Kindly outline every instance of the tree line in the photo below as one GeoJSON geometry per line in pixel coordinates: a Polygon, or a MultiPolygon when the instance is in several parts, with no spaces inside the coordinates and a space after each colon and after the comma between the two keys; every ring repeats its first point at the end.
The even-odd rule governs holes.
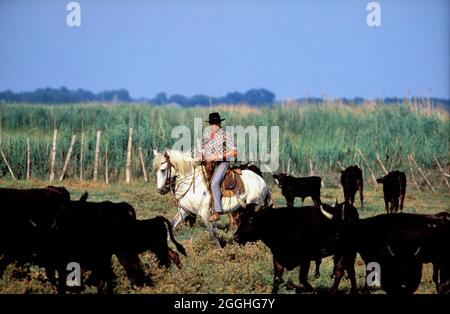
{"type": "Polygon", "coordinates": [[[263,89],[251,89],[244,93],[236,92],[229,93],[223,97],[213,97],[206,95],[196,95],[189,97],[180,94],[168,95],[163,92],[159,93],[154,97],[150,99],[144,98],[132,98],[126,89],[108,90],[97,93],[82,89],[70,90],[66,87],[58,88],[42,88],[29,92],[15,92],[8,90],[0,93],[0,101],[11,103],[27,103],[50,104],[72,103],[93,102],[108,102],[117,103],[138,102],[159,105],[175,104],[183,107],[200,106],[208,106],[212,104],[241,104],[245,103],[251,105],[270,105],[274,103],[275,99],[275,94],[269,90],[263,89]]]}
{"type": "MultiPolygon", "coordinates": [[[[107,90],[97,93],[87,90],[81,89],[71,90],[66,87],[54,88],[47,87],[28,92],[14,92],[10,90],[0,92],[0,102],[11,103],[61,104],[91,102],[120,103],[138,102],[156,105],[174,105],[183,107],[204,106],[204,107],[216,104],[245,104],[253,106],[272,106],[276,101],[276,95],[272,92],[263,88],[255,89],[251,89],[243,93],[237,91],[228,93],[224,96],[220,97],[214,97],[202,94],[198,94],[193,96],[187,96],[179,94],[168,95],[164,92],[160,92],[152,98],[132,98],[126,89],[107,90]]],[[[450,99],[415,97],[410,98],[388,97],[374,100],[377,102],[388,104],[396,104],[406,102],[413,102],[417,101],[423,104],[427,104],[434,107],[442,107],[450,110],[450,99]]],[[[367,100],[361,97],[349,98],[334,98],[333,103],[360,105],[364,104],[367,100]]],[[[293,100],[299,104],[319,104],[328,102],[327,99],[315,97],[306,97],[293,100]]]]}

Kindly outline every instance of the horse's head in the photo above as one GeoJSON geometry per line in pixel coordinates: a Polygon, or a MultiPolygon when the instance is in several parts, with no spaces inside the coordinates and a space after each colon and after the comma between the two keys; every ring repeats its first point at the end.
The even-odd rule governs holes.
{"type": "Polygon", "coordinates": [[[159,193],[163,195],[168,193],[175,183],[176,177],[176,171],[172,163],[169,155],[166,150],[164,153],[159,153],[155,150],[153,150],[154,156],[153,164],[153,168],[156,173],[157,179],[157,188],[159,193]]]}
{"type": "Polygon", "coordinates": [[[175,150],[167,150],[162,153],[159,153],[155,150],[153,150],[154,155],[153,164],[153,170],[157,177],[157,188],[160,194],[165,194],[174,189],[177,176],[181,176],[180,180],[184,180],[192,174],[195,167],[195,162],[191,155],[191,152],[187,151],[186,152],[175,150]]]}

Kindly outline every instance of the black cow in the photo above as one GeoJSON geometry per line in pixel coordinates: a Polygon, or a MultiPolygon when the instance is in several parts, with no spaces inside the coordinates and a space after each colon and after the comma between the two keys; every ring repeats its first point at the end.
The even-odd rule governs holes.
{"type": "MultiPolygon", "coordinates": [[[[360,220],[350,225],[346,225],[341,231],[337,246],[337,252],[335,256],[335,281],[331,292],[336,293],[340,280],[344,273],[344,269],[351,269],[354,265],[357,251],[366,264],[376,262],[380,267],[381,287],[389,294],[410,294],[415,292],[420,283],[423,262],[432,262],[434,266],[434,278],[438,292],[443,291],[448,280],[448,269],[450,264],[448,240],[450,234],[448,216],[430,216],[406,214],[389,215],[386,214],[360,220]],[[438,282],[438,274],[441,270],[441,283],[438,282]]],[[[353,269],[349,274],[351,281],[356,283],[353,269]]],[[[352,292],[356,292],[356,286],[352,285],[352,292]]]]}
{"type": "MultiPolygon", "coordinates": [[[[129,229],[136,221],[135,209],[127,203],[97,202],[87,202],[87,192],[77,201],[73,201],[65,207],[57,219],[57,232],[51,245],[57,249],[52,257],[60,278],[66,278],[66,268],[68,263],[77,262],[84,269],[93,271],[92,283],[96,283],[99,293],[104,292],[106,286],[108,292],[112,292],[112,285],[113,273],[111,267],[111,258],[114,253],[125,269],[130,280],[133,285],[141,286],[149,281],[142,269],[138,255],[124,246],[119,247],[120,241],[126,236],[129,229]]],[[[65,292],[65,280],[59,280],[58,288],[61,293],[65,292]]]]}
{"type": "Polygon", "coordinates": [[[292,207],[278,208],[262,208],[258,213],[251,209],[253,205],[248,205],[241,217],[241,222],[233,237],[235,241],[241,244],[248,242],[260,240],[269,247],[273,255],[274,274],[273,293],[277,293],[281,281],[284,268],[290,270],[300,265],[299,280],[307,291],[314,290],[308,282],[307,278],[311,261],[334,254],[336,246],[337,235],[340,229],[347,221],[358,220],[358,214],[355,208],[348,204],[341,203],[333,207],[325,204],[318,207],[311,206],[299,208],[292,207]]]}
{"type": "MultiPolygon", "coordinates": [[[[72,262],[77,262],[83,270],[92,270],[91,282],[96,285],[100,293],[105,291],[112,292],[112,280],[111,258],[114,253],[125,269],[130,280],[133,285],[151,284],[151,279],[147,278],[141,266],[138,254],[145,250],[152,250],[158,257],[162,265],[168,266],[171,258],[180,267],[178,254],[167,247],[167,232],[162,217],[149,221],[137,222],[134,208],[127,203],[87,202],[87,192],[77,201],[70,201],[70,193],[63,188],[49,187],[45,189],[18,190],[14,189],[0,189],[2,208],[0,223],[0,255],[4,255],[0,262],[0,272],[11,262],[39,264],[45,268],[50,282],[58,285],[58,291],[63,294],[66,289],[67,265],[72,262]],[[58,283],[54,274],[57,269],[59,277],[58,283]],[[136,245],[140,245],[137,250],[136,245]]],[[[170,231],[170,236],[179,251],[185,254],[184,250],[174,239],[170,231]]]]}
{"type": "Polygon", "coordinates": [[[293,207],[294,203],[295,197],[300,197],[303,202],[306,197],[310,196],[314,202],[314,206],[318,207],[321,203],[320,196],[321,182],[321,178],[317,176],[305,177],[298,178],[285,173],[278,174],[274,174],[273,177],[278,185],[282,191],[282,195],[285,197],[288,207],[293,207]]]}
{"type": "Polygon", "coordinates": [[[143,220],[137,220],[136,222],[128,231],[127,237],[121,243],[128,248],[139,254],[149,250],[156,255],[160,266],[170,267],[171,259],[180,270],[181,268],[181,262],[178,254],[168,246],[168,242],[167,235],[169,234],[170,239],[176,247],[176,248],[182,255],[186,256],[186,252],[183,246],[177,242],[173,235],[170,222],[164,217],[158,216],[154,218],[143,220]]]}
{"type": "Polygon", "coordinates": [[[385,208],[387,213],[396,213],[399,209],[401,213],[403,209],[404,200],[406,192],[406,176],[404,172],[398,171],[392,171],[382,178],[378,178],[376,182],[383,184],[383,191],[385,204],[385,208]],[[400,199],[400,205],[398,204],[400,199]]]}
{"type": "Polygon", "coordinates": [[[58,257],[60,261],[59,272],[65,272],[62,268],[70,261],[77,261],[84,268],[93,270],[95,276],[93,281],[97,284],[99,292],[103,292],[106,283],[108,293],[112,291],[112,281],[111,258],[112,254],[116,255],[119,261],[126,271],[132,285],[142,286],[143,284],[152,285],[151,279],[145,275],[140,263],[139,254],[148,250],[157,255],[160,266],[169,267],[172,259],[178,268],[182,268],[178,254],[168,247],[167,239],[168,235],[180,253],[186,255],[183,246],[177,242],[173,236],[169,221],[165,218],[160,216],[146,220],[137,220],[134,208],[127,203],[97,202],[86,202],[87,193],[77,202],[72,202],[69,208],[65,210],[62,221],[58,223],[61,231],[60,238],[65,244],[66,249],[59,250],[58,257]]]}
{"type": "Polygon", "coordinates": [[[343,187],[345,202],[350,203],[352,206],[354,203],[356,191],[359,191],[360,195],[361,207],[364,208],[363,195],[363,188],[364,184],[363,177],[361,169],[358,166],[354,165],[350,166],[341,172],[341,183],[343,187]]]}
{"type": "Polygon", "coordinates": [[[55,216],[60,210],[62,206],[70,202],[70,194],[65,188],[61,187],[49,186],[45,188],[24,189],[6,188],[0,188],[0,202],[2,205],[2,218],[0,223],[6,224],[4,227],[13,229],[15,228],[10,224],[19,223],[26,221],[26,226],[37,225],[42,228],[49,228],[53,226],[55,222],[55,216]]]}
{"type": "Polygon", "coordinates": [[[433,264],[433,280],[436,286],[437,293],[443,293],[450,292],[450,249],[448,245],[448,239],[450,239],[450,212],[442,212],[434,215],[427,215],[427,226],[433,230],[433,237],[432,241],[429,241],[426,253],[423,258],[425,262],[429,262],[433,264]]]}
{"type": "Polygon", "coordinates": [[[39,264],[44,267],[48,268],[51,263],[51,255],[53,251],[49,241],[53,239],[57,223],[56,217],[61,213],[62,208],[70,203],[70,193],[64,188],[50,186],[45,188],[26,189],[0,188],[0,202],[1,206],[0,217],[0,256],[4,255],[0,261],[0,277],[6,266],[15,261],[20,264],[31,263],[39,264]]]}

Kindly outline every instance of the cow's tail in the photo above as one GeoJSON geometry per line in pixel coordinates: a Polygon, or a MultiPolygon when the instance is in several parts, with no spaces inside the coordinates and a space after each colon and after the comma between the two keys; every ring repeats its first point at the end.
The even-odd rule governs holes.
{"type": "Polygon", "coordinates": [[[178,252],[185,256],[187,256],[186,252],[183,246],[178,242],[176,240],[173,235],[172,227],[170,221],[164,217],[160,216],[158,216],[160,220],[161,220],[166,224],[169,235],[169,236],[171,240],[177,248],[178,252]]]}

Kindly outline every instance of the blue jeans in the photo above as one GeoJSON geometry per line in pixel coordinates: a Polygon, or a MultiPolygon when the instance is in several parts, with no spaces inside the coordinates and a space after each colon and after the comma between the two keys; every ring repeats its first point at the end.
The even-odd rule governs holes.
{"type": "Polygon", "coordinates": [[[220,185],[226,174],[226,172],[229,167],[229,162],[218,162],[214,170],[211,180],[211,188],[213,200],[213,207],[215,212],[223,213],[223,209],[221,199],[221,190],[220,185]]]}

